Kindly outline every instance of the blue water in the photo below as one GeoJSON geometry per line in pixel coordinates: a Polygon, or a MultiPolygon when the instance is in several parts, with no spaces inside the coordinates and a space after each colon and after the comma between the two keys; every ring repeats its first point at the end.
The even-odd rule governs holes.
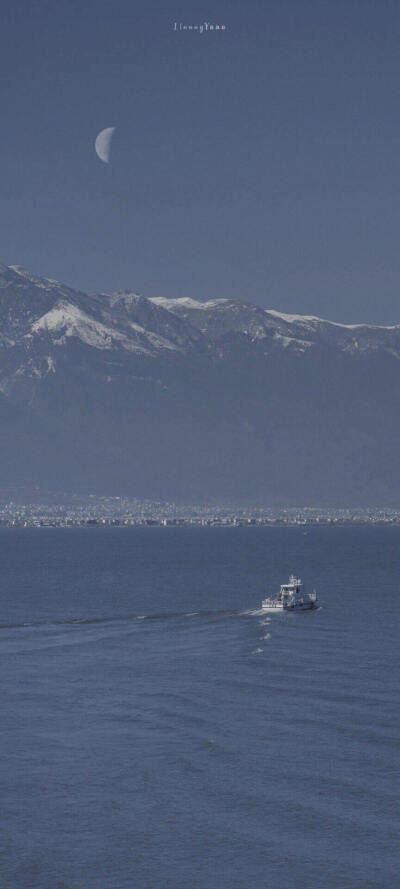
{"type": "Polygon", "coordinates": [[[2,691],[1,710],[1,886],[5,889],[306,889],[395,889],[399,872],[399,642],[400,528],[332,528],[124,529],[4,529],[0,533],[2,691]],[[312,613],[262,616],[255,612],[266,590],[274,591],[293,569],[318,590],[322,608],[312,613]]]}

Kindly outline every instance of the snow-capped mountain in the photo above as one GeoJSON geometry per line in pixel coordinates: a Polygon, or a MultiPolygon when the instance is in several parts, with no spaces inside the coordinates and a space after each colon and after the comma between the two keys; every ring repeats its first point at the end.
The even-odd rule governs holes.
{"type": "Polygon", "coordinates": [[[147,298],[131,292],[86,294],[50,279],[37,277],[19,266],[0,266],[0,482],[11,484],[36,483],[45,487],[196,499],[202,497],[269,503],[399,503],[400,477],[397,454],[400,429],[396,395],[400,381],[400,326],[344,325],[311,316],[289,315],[242,301],[147,298]]]}
{"type": "Polygon", "coordinates": [[[232,333],[242,334],[252,341],[262,342],[266,346],[276,345],[300,352],[315,346],[332,346],[342,351],[355,352],[383,349],[400,358],[400,325],[382,326],[363,324],[342,324],[322,319],[318,317],[286,314],[271,309],[267,310],[255,305],[224,299],[218,299],[202,302],[189,298],[174,299],[155,298],[151,301],[164,308],[198,328],[201,332],[215,343],[223,337],[232,333]]]}

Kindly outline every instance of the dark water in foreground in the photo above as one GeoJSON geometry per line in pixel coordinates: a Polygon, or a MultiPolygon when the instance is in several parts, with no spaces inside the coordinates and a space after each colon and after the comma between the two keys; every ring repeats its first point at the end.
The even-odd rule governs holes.
{"type": "Polygon", "coordinates": [[[400,528],[246,529],[150,529],[4,530],[0,534],[2,692],[1,711],[1,886],[7,889],[296,889],[394,889],[399,883],[399,649],[400,528]],[[292,569],[318,589],[322,608],[315,613],[262,616],[252,613],[269,587],[276,589],[292,569]]]}

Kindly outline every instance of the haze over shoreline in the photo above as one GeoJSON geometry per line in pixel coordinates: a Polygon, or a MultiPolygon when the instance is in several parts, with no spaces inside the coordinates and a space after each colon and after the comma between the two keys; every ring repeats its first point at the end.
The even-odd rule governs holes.
{"type": "Polygon", "coordinates": [[[209,504],[205,505],[180,505],[173,502],[156,502],[118,497],[109,497],[49,496],[41,498],[37,493],[36,501],[29,502],[17,501],[0,498],[0,527],[134,527],[138,526],[153,527],[235,527],[239,526],[258,527],[290,526],[383,525],[400,526],[400,509],[355,507],[342,509],[310,507],[263,508],[254,506],[209,504]]]}
{"type": "Polygon", "coordinates": [[[382,504],[395,509],[400,501],[400,467],[398,457],[400,418],[397,408],[400,385],[400,325],[337,324],[312,315],[288,314],[243,301],[148,298],[129,292],[87,294],[17,266],[0,266],[0,488],[53,490],[184,503],[238,503],[274,506],[314,504],[324,507],[382,504]]]}

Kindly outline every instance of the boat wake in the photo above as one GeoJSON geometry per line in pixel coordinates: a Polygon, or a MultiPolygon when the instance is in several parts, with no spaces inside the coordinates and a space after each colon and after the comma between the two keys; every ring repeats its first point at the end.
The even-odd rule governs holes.
{"type": "Polygon", "coordinates": [[[63,619],[29,621],[0,623],[0,630],[21,629],[64,626],[78,626],[126,623],[138,621],[165,621],[174,619],[195,618],[215,619],[227,617],[237,617],[251,615],[257,613],[250,610],[205,610],[193,612],[164,612],[149,614],[140,614],[121,615],[110,617],[67,618],[63,619]]]}
{"type": "MultiPolygon", "coordinates": [[[[6,622],[0,623],[0,630],[6,630],[53,627],[84,626],[110,624],[123,624],[138,621],[166,621],[176,619],[216,619],[235,617],[265,617],[263,624],[269,623],[271,619],[270,615],[274,613],[282,616],[284,612],[278,609],[272,609],[268,612],[265,608],[232,610],[225,609],[217,610],[203,610],[192,612],[164,612],[145,614],[136,614],[96,617],[69,617],[61,619],[12,622],[6,622]]],[[[312,610],[316,611],[320,610],[321,606],[317,606],[312,610]]]]}

